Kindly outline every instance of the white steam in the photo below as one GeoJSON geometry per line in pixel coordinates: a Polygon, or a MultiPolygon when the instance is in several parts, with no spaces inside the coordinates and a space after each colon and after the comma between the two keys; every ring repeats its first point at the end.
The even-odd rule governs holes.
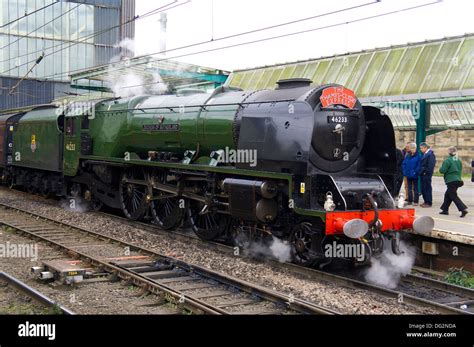
{"type": "Polygon", "coordinates": [[[107,78],[109,85],[116,97],[121,97],[125,98],[139,95],[150,94],[155,95],[164,93],[168,90],[168,86],[164,82],[157,70],[150,68],[143,68],[146,66],[140,63],[139,68],[147,73],[139,74],[133,71],[129,66],[134,63],[128,58],[135,55],[135,42],[128,38],[123,40],[114,47],[121,49],[121,53],[111,59],[107,74],[107,78]]]}
{"type": "Polygon", "coordinates": [[[258,257],[269,258],[274,259],[282,263],[291,261],[291,248],[289,244],[274,236],[273,235],[271,241],[266,241],[258,242],[252,241],[248,244],[247,236],[239,235],[240,241],[247,241],[244,250],[244,252],[252,257],[258,257]]]}
{"type": "Polygon", "coordinates": [[[289,262],[291,259],[291,248],[289,244],[276,237],[273,237],[273,240],[270,246],[270,250],[272,255],[280,262],[284,263],[285,262],[289,262]]]}
{"type": "Polygon", "coordinates": [[[80,197],[68,197],[70,198],[62,199],[60,202],[60,206],[65,210],[70,212],[79,213],[84,213],[89,211],[90,207],[89,202],[80,197]]]}
{"type": "Polygon", "coordinates": [[[133,55],[135,54],[135,48],[136,46],[135,41],[129,38],[126,38],[123,40],[114,47],[119,48],[123,49],[121,50],[125,50],[129,53],[133,55]]]}
{"type": "Polygon", "coordinates": [[[372,257],[370,267],[365,274],[365,278],[367,282],[377,285],[392,289],[396,288],[399,282],[401,277],[407,275],[411,270],[414,264],[416,255],[416,250],[402,241],[400,245],[400,250],[404,252],[402,255],[395,255],[391,250],[390,244],[386,241],[383,254],[378,258],[372,257]]]}
{"type": "Polygon", "coordinates": [[[127,73],[120,76],[115,77],[111,82],[111,87],[116,97],[122,97],[124,98],[144,94],[143,81],[140,77],[132,73],[127,73]]]}

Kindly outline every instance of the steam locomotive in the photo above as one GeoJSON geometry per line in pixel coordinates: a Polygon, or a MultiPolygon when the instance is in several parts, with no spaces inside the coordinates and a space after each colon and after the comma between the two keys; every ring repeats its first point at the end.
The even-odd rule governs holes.
{"type": "Polygon", "coordinates": [[[364,257],[344,257],[356,263],[364,264],[383,252],[385,242],[389,242],[394,253],[399,254],[400,233],[410,229],[427,230],[434,228],[431,217],[416,217],[413,209],[398,208],[392,194],[395,185],[396,155],[394,132],[390,119],[379,109],[362,105],[352,91],[336,84],[313,87],[307,79],[278,80],[277,89],[250,91],[221,87],[210,94],[197,90],[181,90],[174,94],[154,96],[138,96],[128,99],[95,100],[85,103],[40,106],[0,116],[0,166],[3,181],[11,187],[19,186],[31,193],[84,198],[96,209],[106,206],[120,210],[131,220],[148,219],[163,229],[171,230],[187,224],[203,240],[225,240],[243,247],[253,242],[278,239],[290,245],[292,261],[307,266],[326,264],[333,260],[325,251],[329,245],[359,245],[364,251],[364,257]]]}

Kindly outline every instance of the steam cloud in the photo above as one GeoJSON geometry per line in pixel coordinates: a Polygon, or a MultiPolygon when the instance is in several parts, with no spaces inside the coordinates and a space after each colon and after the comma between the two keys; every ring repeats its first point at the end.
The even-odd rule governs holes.
{"type": "MultiPolygon", "coordinates": [[[[277,260],[282,263],[291,261],[291,248],[289,244],[274,236],[272,236],[272,240],[268,242],[263,241],[259,242],[252,241],[248,246],[244,248],[244,253],[252,257],[265,258],[272,258],[277,260]]],[[[246,243],[248,242],[247,237],[243,235],[239,235],[239,241],[247,241],[242,243],[246,243]]]]}
{"type": "Polygon", "coordinates": [[[69,197],[66,199],[61,199],[60,204],[61,208],[69,212],[82,213],[88,212],[90,209],[89,203],[87,201],[80,197],[69,197]]]}
{"type": "Polygon", "coordinates": [[[273,237],[273,240],[270,246],[270,250],[272,255],[280,262],[284,263],[285,262],[289,262],[291,259],[291,250],[290,245],[275,237],[273,237]]]}
{"type": "Polygon", "coordinates": [[[414,264],[416,255],[416,250],[405,243],[401,241],[400,250],[404,252],[402,255],[395,255],[391,250],[390,243],[386,242],[384,246],[384,251],[380,258],[372,257],[370,267],[365,274],[365,278],[367,282],[392,289],[396,288],[399,282],[401,277],[407,275],[411,270],[414,264]]]}
{"type": "Polygon", "coordinates": [[[129,55],[135,56],[135,43],[133,40],[126,38],[116,45],[116,48],[121,48],[122,53],[112,58],[108,70],[108,76],[109,86],[117,97],[121,97],[125,98],[139,95],[150,94],[155,95],[164,93],[168,90],[168,86],[164,82],[160,75],[156,70],[148,69],[146,75],[137,74],[130,69],[127,69],[128,59],[129,55]]]}
{"type": "Polygon", "coordinates": [[[133,54],[135,53],[135,49],[136,45],[135,46],[135,41],[129,38],[126,38],[114,47],[119,48],[121,48],[128,51],[133,54]]]}

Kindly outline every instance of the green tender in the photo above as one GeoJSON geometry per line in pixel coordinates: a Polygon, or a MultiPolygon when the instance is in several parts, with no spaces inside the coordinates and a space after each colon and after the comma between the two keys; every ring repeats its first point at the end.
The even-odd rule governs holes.
{"type": "Polygon", "coordinates": [[[13,166],[22,167],[58,172],[62,172],[62,133],[58,127],[58,116],[55,108],[35,110],[27,113],[20,120],[13,134],[13,166]]]}

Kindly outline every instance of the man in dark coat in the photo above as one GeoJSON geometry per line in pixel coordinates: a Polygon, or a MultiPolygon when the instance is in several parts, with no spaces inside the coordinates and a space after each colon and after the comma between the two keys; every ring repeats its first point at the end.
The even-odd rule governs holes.
{"type": "MultiPolygon", "coordinates": [[[[403,159],[404,160],[409,152],[410,152],[410,148],[411,142],[407,142],[405,147],[402,151],[403,159]]],[[[404,181],[405,197],[405,201],[408,201],[408,186],[407,177],[404,177],[404,181]]],[[[403,166],[402,168],[402,175],[403,173],[403,166]]]]}
{"type": "Polygon", "coordinates": [[[426,208],[431,207],[433,202],[432,195],[432,178],[436,162],[436,157],[433,151],[427,143],[424,142],[420,144],[420,149],[423,154],[421,162],[421,170],[420,174],[421,180],[421,193],[425,202],[420,206],[426,208]]]}
{"type": "Polygon", "coordinates": [[[421,156],[417,151],[417,147],[415,143],[410,144],[410,151],[405,158],[402,164],[404,176],[407,178],[408,194],[408,205],[412,205],[417,206],[419,201],[419,195],[418,186],[419,176],[421,169],[421,156]]]}
{"type": "Polygon", "coordinates": [[[403,169],[402,162],[403,164],[404,156],[403,151],[397,148],[396,151],[396,161],[397,169],[395,178],[395,182],[394,197],[395,197],[399,196],[401,188],[402,185],[404,180],[403,169]]]}

